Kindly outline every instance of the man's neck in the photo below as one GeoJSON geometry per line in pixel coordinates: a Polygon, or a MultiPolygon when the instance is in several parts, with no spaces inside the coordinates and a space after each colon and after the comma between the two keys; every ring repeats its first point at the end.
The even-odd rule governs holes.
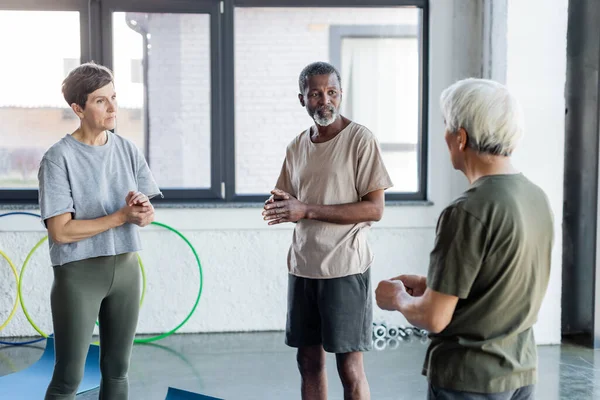
{"type": "Polygon", "coordinates": [[[520,172],[513,166],[509,157],[501,156],[473,155],[467,163],[464,171],[463,171],[470,184],[485,176],[515,174],[520,172]]]}
{"type": "Polygon", "coordinates": [[[333,123],[327,126],[314,125],[318,128],[312,132],[311,136],[312,142],[325,142],[333,138],[349,125],[351,121],[346,118],[340,115],[333,123]]]}

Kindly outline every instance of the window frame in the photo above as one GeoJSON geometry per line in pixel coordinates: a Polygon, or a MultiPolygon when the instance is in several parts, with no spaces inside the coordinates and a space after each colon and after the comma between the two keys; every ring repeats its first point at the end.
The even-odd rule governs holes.
{"type": "MultiPolygon", "coordinates": [[[[417,36],[419,43],[419,127],[418,140],[419,151],[417,156],[418,160],[418,191],[408,193],[385,193],[385,201],[399,201],[404,202],[427,201],[427,180],[428,160],[427,156],[428,142],[427,138],[428,114],[428,93],[429,89],[428,72],[429,44],[429,0],[423,0],[265,0],[225,0],[224,27],[224,45],[223,52],[226,60],[234,60],[235,55],[234,40],[234,14],[235,8],[251,7],[266,7],[270,8],[285,7],[311,8],[350,7],[376,8],[387,7],[415,7],[420,9],[421,16],[419,25],[417,29],[417,36]]],[[[236,153],[235,148],[235,62],[231,61],[225,65],[224,97],[227,104],[234,104],[234,108],[224,108],[225,155],[225,174],[226,202],[260,202],[268,198],[269,194],[236,194],[235,189],[235,171],[236,167],[235,160],[236,153]]]]}
{"type": "MultiPolygon", "coordinates": [[[[91,11],[88,0],[58,0],[42,3],[38,0],[3,0],[0,4],[0,11],[74,11],[79,12],[80,38],[80,46],[81,62],[90,59],[93,46],[91,42],[90,27],[90,17],[91,11]]],[[[20,189],[16,188],[12,189],[0,188],[0,204],[37,204],[38,200],[38,189],[20,189]]]]}
{"type": "MultiPolygon", "coordinates": [[[[222,179],[222,157],[223,149],[221,121],[222,97],[221,81],[222,61],[219,48],[222,32],[220,6],[219,1],[203,0],[101,0],[100,5],[101,13],[102,63],[112,69],[113,59],[112,12],[118,12],[197,14],[210,15],[210,59],[211,127],[211,188],[161,188],[164,198],[153,198],[153,204],[168,203],[184,203],[205,201],[216,202],[223,202],[222,179]]],[[[149,157],[149,119],[147,106],[142,118],[145,118],[145,157],[151,169],[153,160],[149,157]]],[[[145,91],[144,98],[144,105],[148,104],[147,84],[144,84],[145,91]]],[[[145,72],[143,78],[146,83],[147,76],[145,72]]]]}

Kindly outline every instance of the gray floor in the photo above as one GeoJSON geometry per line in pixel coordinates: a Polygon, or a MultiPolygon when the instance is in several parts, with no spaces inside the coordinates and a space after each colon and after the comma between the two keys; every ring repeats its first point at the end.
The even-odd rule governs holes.
{"type": "MultiPolygon", "coordinates": [[[[239,399],[248,400],[299,399],[299,381],[294,359],[295,351],[283,345],[283,332],[267,333],[172,335],[154,344],[134,346],[130,376],[130,399],[135,400],[164,400],[168,385],[229,400],[239,399]]],[[[600,352],[570,345],[556,346],[540,346],[539,351],[539,383],[537,387],[537,399],[549,400],[560,399],[584,400],[589,399],[600,399],[600,352]]],[[[426,383],[420,372],[426,345],[417,338],[409,342],[400,342],[395,349],[388,346],[382,350],[374,350],[365,355],[365,363],[373,399],[425,399],[426,383]]],[[[0,346],[0,376],[24,368],[33,363],[41,356],[45,343],[26,347],[10,347],[0,346]]],[[[338,380],[333,356],[328,356],[329,400],[342,399],[342,390],[338,380]]],[[[78,396],[77,400],[88,400],[97,399],[97,390],[78,396]]]]}

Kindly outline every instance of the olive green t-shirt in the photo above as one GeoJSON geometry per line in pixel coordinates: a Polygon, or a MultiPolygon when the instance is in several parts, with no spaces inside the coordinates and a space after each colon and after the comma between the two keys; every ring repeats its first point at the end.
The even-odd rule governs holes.
{"type": "Polygon", "coordinates": [[[450,324],[440,333],[432,335],[424,366],[423,373],[433,385],[448,389],[485,393],[503,392],[535,383],[537,378],[537,353],[532,329],[548,285],[553,241],[553,216],[545,193],[521,174],[485,176],[479,179],[462,195],[443,211],[438,221],[435,245],[431,253],[427,284],[431,290],[460,297],[450,324]]]}

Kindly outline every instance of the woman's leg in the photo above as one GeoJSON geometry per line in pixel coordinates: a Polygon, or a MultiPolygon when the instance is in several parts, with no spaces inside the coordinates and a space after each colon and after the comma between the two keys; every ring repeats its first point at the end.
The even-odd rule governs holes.
{"type": "Polygon", "coordinates": [[[95,258],[66,264],[62,266],[54,267],[54,280],[51,292],[51,306],[54,332],[55,354],[55,365],[53,375],[45,396],[45,400],[68,400],[75,399],[77,389],[83,376],[86,357],[93,333],[94,325],[102,299],[108,291],[111,276],[107,275],[105,266],[101,258],[95,258]]]}
{"type": "Polygon", "coordinates": [[[128,253],[114,257],[114,283],[107,297],[103,300],[99,314],[101,351],[100,365],[102,373],[102,379],[100,391],[100,400],[128,400],[128,372],[132,348],[139,315],[140,287],[140,272],[136,253],[128,253]]]}

